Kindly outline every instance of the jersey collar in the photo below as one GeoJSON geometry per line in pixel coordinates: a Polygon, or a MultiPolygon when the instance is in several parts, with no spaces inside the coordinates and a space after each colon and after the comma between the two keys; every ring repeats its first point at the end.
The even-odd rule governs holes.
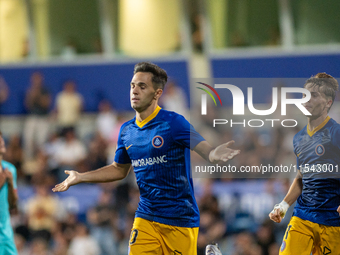
{"type": "Polygon", "coordinates": [[[310,137],[312,137],[315,133],[321,129],[327,124],[330,119],[330,116],[327,116],[325,120],[319,125],[311,131],[309,129],[309,124],[307,124],[307,132],[310,137]]]}
{"type": "Polygon", "coordinates": [[[157,116],[158,112],[162,109],[160,108],[162,107],[158,106],[157,107],[152,114],[150,114],[147,118],[142,121],[141,122],[136,119],[136,123],[139,128],[141,128],[157,116]]]}

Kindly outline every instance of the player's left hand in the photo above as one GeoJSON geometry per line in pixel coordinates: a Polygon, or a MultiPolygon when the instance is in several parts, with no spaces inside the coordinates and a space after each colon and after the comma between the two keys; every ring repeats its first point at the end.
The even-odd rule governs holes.
{"type": "Polygon", "coordinates": [[[8,183],[11,184],[13,183],[13,176],[11,172],[7,169],[4,169],[3,173],[8,183]]]}
{"type": "Polygon", "coordinates": [[[13,180],[13,176],[11,172],[9,170],[5,169],[4,170],[5,175],[7,179],[7,180],[12,181],[13,180]]]}
{"type": "Polygon", "coordinates": [[[340,217],[340,205],[337,209],[337,211],[339,214],[340,217]]]}
{"type": "Polygon", "coordinates": [[[232,146],[235,142],[233,140],[226,143],[220,145],[214,149],[209,153],[209,161],[212,163],[216,163],[220,161],[226,162],[227,161],[231,159],[240,153],[240,150],[235,150],[228,147],[232,146]]]}
{"type": "Polygon", "coordinates": [[[6,179],[7,178],[5,173],[2,171],[0,171],[0,189],[4,183],[5,185],[6,179]]]}

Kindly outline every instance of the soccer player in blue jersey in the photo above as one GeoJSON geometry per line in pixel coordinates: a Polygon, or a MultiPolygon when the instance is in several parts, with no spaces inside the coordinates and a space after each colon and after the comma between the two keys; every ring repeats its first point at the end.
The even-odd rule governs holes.
{"type": "Polygon", "coordinates": [[[193,183],[191,178],[190,155],[190,150],[194,150],[208,161],[214,163],[231,159],[240,152],[229,148],[233,141],[221,145],[215,148],[211,147],[184,117],[174,112],[166,111],[158,107],[158,101],[163,92],[164,87],[167,81],[167,74],[163,69],[151,63],[142,62],[135,65],[134,74],[130,84],[130,94],[131,106],[136,112],[135,118],[123,124],[120,130],[115,158],[113,164],[88,173],[79,173],[75,171],[66,171],[69,176],[65,181],[55,186],[54,191],[65,191],[71,186],[81,182],[106,182],[120,180],[127,176],[129,169],[133,167],[140,192],[140,202],[135,217],[128,250],[130,255],[149,254],[191,254],[197,254],[197,241],[199,222],[199,210],[194,196],[193,183]]]}
{"type": "Polygon", "coordinates": [[[5,143],[0,130],[0,254],[12,255],[16,255],[17,252],[14,241],[14,234],[10,222],[10,210],[16,208],[17,197],[16,190],[16,168],[11,164],[3,160],[3,157],[6,151],[5,143]]]}
{"type": "Polygon", "coordinates": [[[325,73],[319,73],[306,81],[304,87],[310,91],[311,95],[311,99],[303,105],[311,114],[308,118],[308,124],[299,132],[295,136],[293,140],[294,149],[297,159],[297,164],[300,169],[287,194],[281,203],[275,206],[273,210],[269,215],[270,219],[279,223],[285,215],[288,208],[297,200],[293,215],[287,228],[279,253],[284,255],[289,254],[307,255],[314,254],[340,254],[340,175],[339,171],[340,161],[340,125],[327,115],[333,103],[339,86],[337,81],[331,76],[325,73]]]}

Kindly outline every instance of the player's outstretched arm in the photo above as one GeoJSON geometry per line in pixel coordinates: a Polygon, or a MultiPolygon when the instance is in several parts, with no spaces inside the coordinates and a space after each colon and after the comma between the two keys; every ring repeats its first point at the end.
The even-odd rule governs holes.
{"type": "Polygon", "coordinates": [[[201,141],[194,149],[199,155],[208,161],[212,163],[216,163],[222,161],[226,162],[227,161],[231,159],[240,153],[240,150],[235,150],[230,148],[234,143],[234,141],[230,141],[226,143],[222,144],[215,148],[214,148],[206,141],[201,141]]]}
{"type": "Polygon", "coordinates": [[[302,180],[300,172],[298,172],[298,173],[287,193],[287,194],[281,203],[275,205],[273,209],[269,214],[269,218],[273,221],[279,223],[280,223],[285,216],[286,213],[289,207],[295,202],[302,192],[302,180]]]}
{"type": "Polygon", "coordinates": [[[70,187],[77,184],[86,182],[91,183],[111,182],[113,181],[120,180],[126,177],[130,169],[131,164],[119,164],[115,162],[113,164],[100,168],[94,171],[90,171],[85,173],[79,173],[76,171],[70,170],[66,170],[65,173],[69,175],[63,182],[56,185],[52,190],[54,192],[59,192],[66,191],[70,187]]]}

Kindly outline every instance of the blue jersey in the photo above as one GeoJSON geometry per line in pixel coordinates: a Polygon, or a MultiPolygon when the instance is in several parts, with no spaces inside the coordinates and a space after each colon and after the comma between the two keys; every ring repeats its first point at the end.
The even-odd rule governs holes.
{"type": "MultiPolygon", "coordinates": [[[[8,242],[13,241],[14,243],[13,235],[13,231],[10,222],[9,204],[8,201],[8,185],[7,180],[4,185],[0,188],[0,243],[8,242]]],[[[17,187],[16,180],[17,176],[16,169],[12,164],[3,160],[1,161],[2,169],[6,169],[12,173],[14,189],[18,188],[17,187]]]]}
{"type": "Polygon", "coordinates": [[[307,127],[305,127],[295,135],[293,142],[294,146],[294,151],[297,157],[297,164],[300,168],[302,175],[303,188],[302,193],[297,200],[293,215],[305,220],[320,224],[331,226],[340,226],[340,218],[339,214],[336,210],[340,204],[340,175],[339,171],[340,163],[340,125],[328,116],[324,122],[319,125],[313,132],[309,131],[307,127]]]}
{"type": "Polygon", "coordinates": [[[199,227],[199,213],[197,204],[195,200],[193,185],[191,177],[190,149],[194,148],[197,144],[204,140],[194,129],[184,117],[176,113],[163,110],[158,106],[157,109],[146,119],[142,122],[138,122],[135,118],[123,124],[121,128],[118,140],[118,145],[115,156],[115,162],[123,164],[129,163],[133,166],[140,192],[140,202],[135,216],[148,220],[170,225],[181,227],[199,227]]]}

